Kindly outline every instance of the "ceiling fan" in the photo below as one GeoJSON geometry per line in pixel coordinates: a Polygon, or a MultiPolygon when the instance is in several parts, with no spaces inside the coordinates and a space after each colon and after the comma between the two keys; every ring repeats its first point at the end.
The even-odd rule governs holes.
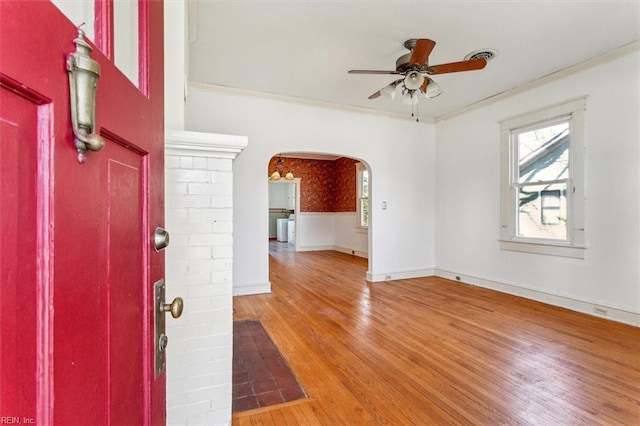
{"type": "Polygon", "coordinates": [[[402,77],[369,96],[368,99],[375,99],[384,94],[393,99],[395,95],[397,87],[401,87],[404,103],[411,105],[416,104],[418,100],[417,95],[418,90],[430,99],[439,95],[443,92],[440,86],[428,76],[433,75],[483,69],[488,61],[483,58],[471,59],[437,65],[429,65],[428,58],[436,43],[429,39],[410,39],[404,42],[404,47],[411,51],[396,60],[396,71],[360,70],[349,70],[348,74],[382,74],[401,75],[402,77]]]}

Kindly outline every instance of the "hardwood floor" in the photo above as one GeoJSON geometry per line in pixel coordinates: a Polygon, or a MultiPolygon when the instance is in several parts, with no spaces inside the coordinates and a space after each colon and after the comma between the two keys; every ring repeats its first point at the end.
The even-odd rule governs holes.
{"type": "Polygon", "coordinates": [[[297,402],[233,414],[233,425],[350,425],[373,424],[408,425],[459,424],[480,425],[515,424],[569,425],[581,424],[640,425],[640,329],[508,295],[433,277],[374,283],[365,282],[366,260],[336,252],[270,253],[271,294],[234,297],[234,319],[258,318],[293,370],[310,397],[297,402]]]}

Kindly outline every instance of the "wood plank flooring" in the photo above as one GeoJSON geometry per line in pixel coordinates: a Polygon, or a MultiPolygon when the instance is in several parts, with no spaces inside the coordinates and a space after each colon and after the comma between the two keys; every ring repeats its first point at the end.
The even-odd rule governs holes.
{"type": "Polygon", "coordinates": [[[271,294],[234,297],[234,319],[258,318],[309,395],[306,400],[233,414],[233,425],[428,425],[451,424],[485,425],[508,424],[575,425],[640,425],[640,328],[625,325],[508,295],[434,277],[374,283],[365,282],[366,260],[340,252],[270,252],[271,294]]]}

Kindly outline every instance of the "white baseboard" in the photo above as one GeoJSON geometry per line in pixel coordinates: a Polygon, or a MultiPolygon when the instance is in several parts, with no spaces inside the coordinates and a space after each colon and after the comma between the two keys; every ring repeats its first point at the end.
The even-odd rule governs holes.
{"type": "Polygon", "coordinates": [[[325,246],[297,246],[295,250],[300,252],[309,251],[336,251],[344,253],[353,255],[364,258],[368,258],[368,253],[361,251],[353,250],[349,248],[342,247],[330,245],[325,246]]]}
{"type": "Polygon", "coordinates": [[[334,250],[334,246],[330,245],[324,246],[303,246],[297,245],[296,247],[296,251],[302,252],[307,251],[329,251],[334,250]]]}
{"type": "Polygon", "coordinates": [[[334,245],[333,250],[344,253],[354,255],[358,257],[364,258],[368,258],[368,253],[366,252],[351,249],[343,247],[335,246],[334,245]]]}
{"type": "Polygon", "coordinates": [[[435,268],[429,268],[427,269],[418,270],[412,271],[406,271],[392,272],[377,274],[371,274],[368,270],[366,276],[366,280],[370,282],[378,282],[395,280],[415,278],[427,277],[435,275],[435,268]]]}
{"type": "Polygon", "coordinates": [[[271,282],[261,283],[237,284],[233,284],[233,296],[238,296],[251,295],[258,294],[271,293],[271,285],[271,282]]]}
{"type": "Polygon", "coordinates": [[[640,313],[604,305],[597,302],[586,300],[581,300],[571,297],[548,293],[535,289],[520,286],[462,274],[440,269],[435,269],[436,276],[505,293],[514,295],[583,313],[638,327],[640,327],[640,313]]]}

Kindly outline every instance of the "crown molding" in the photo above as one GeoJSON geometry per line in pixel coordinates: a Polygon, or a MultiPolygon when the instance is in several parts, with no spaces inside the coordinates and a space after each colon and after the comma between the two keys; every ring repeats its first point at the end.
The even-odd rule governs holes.
{"type": "Polygon", "coordinates": [[[454,111],[435,117],[434,121],[435,123],[455,117],[516,95],[521,93],[541,86],[551,82],[609,62],[632,53],[636,53],[640,51],[640,41],[635,41],[614,50],[574,65],[552,73],[514,88],[509,89],[454,111]]]}
{"type": "MultiPolygon", "coordinates": [[[[211,92],[256,98],[260,98],[290,103],[294,103],[334,110],[339,110],[353,112],[386,116],[396,119],[415,121],[415,117],[404,114],[367,108],[353,106],[302,98],[282,95],[265,92],[242,89],[194,81],[189,81],[188,87],[194,89],[211,92]]],[[[420,122],[430,124],[434,124],[434,119],[427,117],[420,117],[420,122]]]]}

